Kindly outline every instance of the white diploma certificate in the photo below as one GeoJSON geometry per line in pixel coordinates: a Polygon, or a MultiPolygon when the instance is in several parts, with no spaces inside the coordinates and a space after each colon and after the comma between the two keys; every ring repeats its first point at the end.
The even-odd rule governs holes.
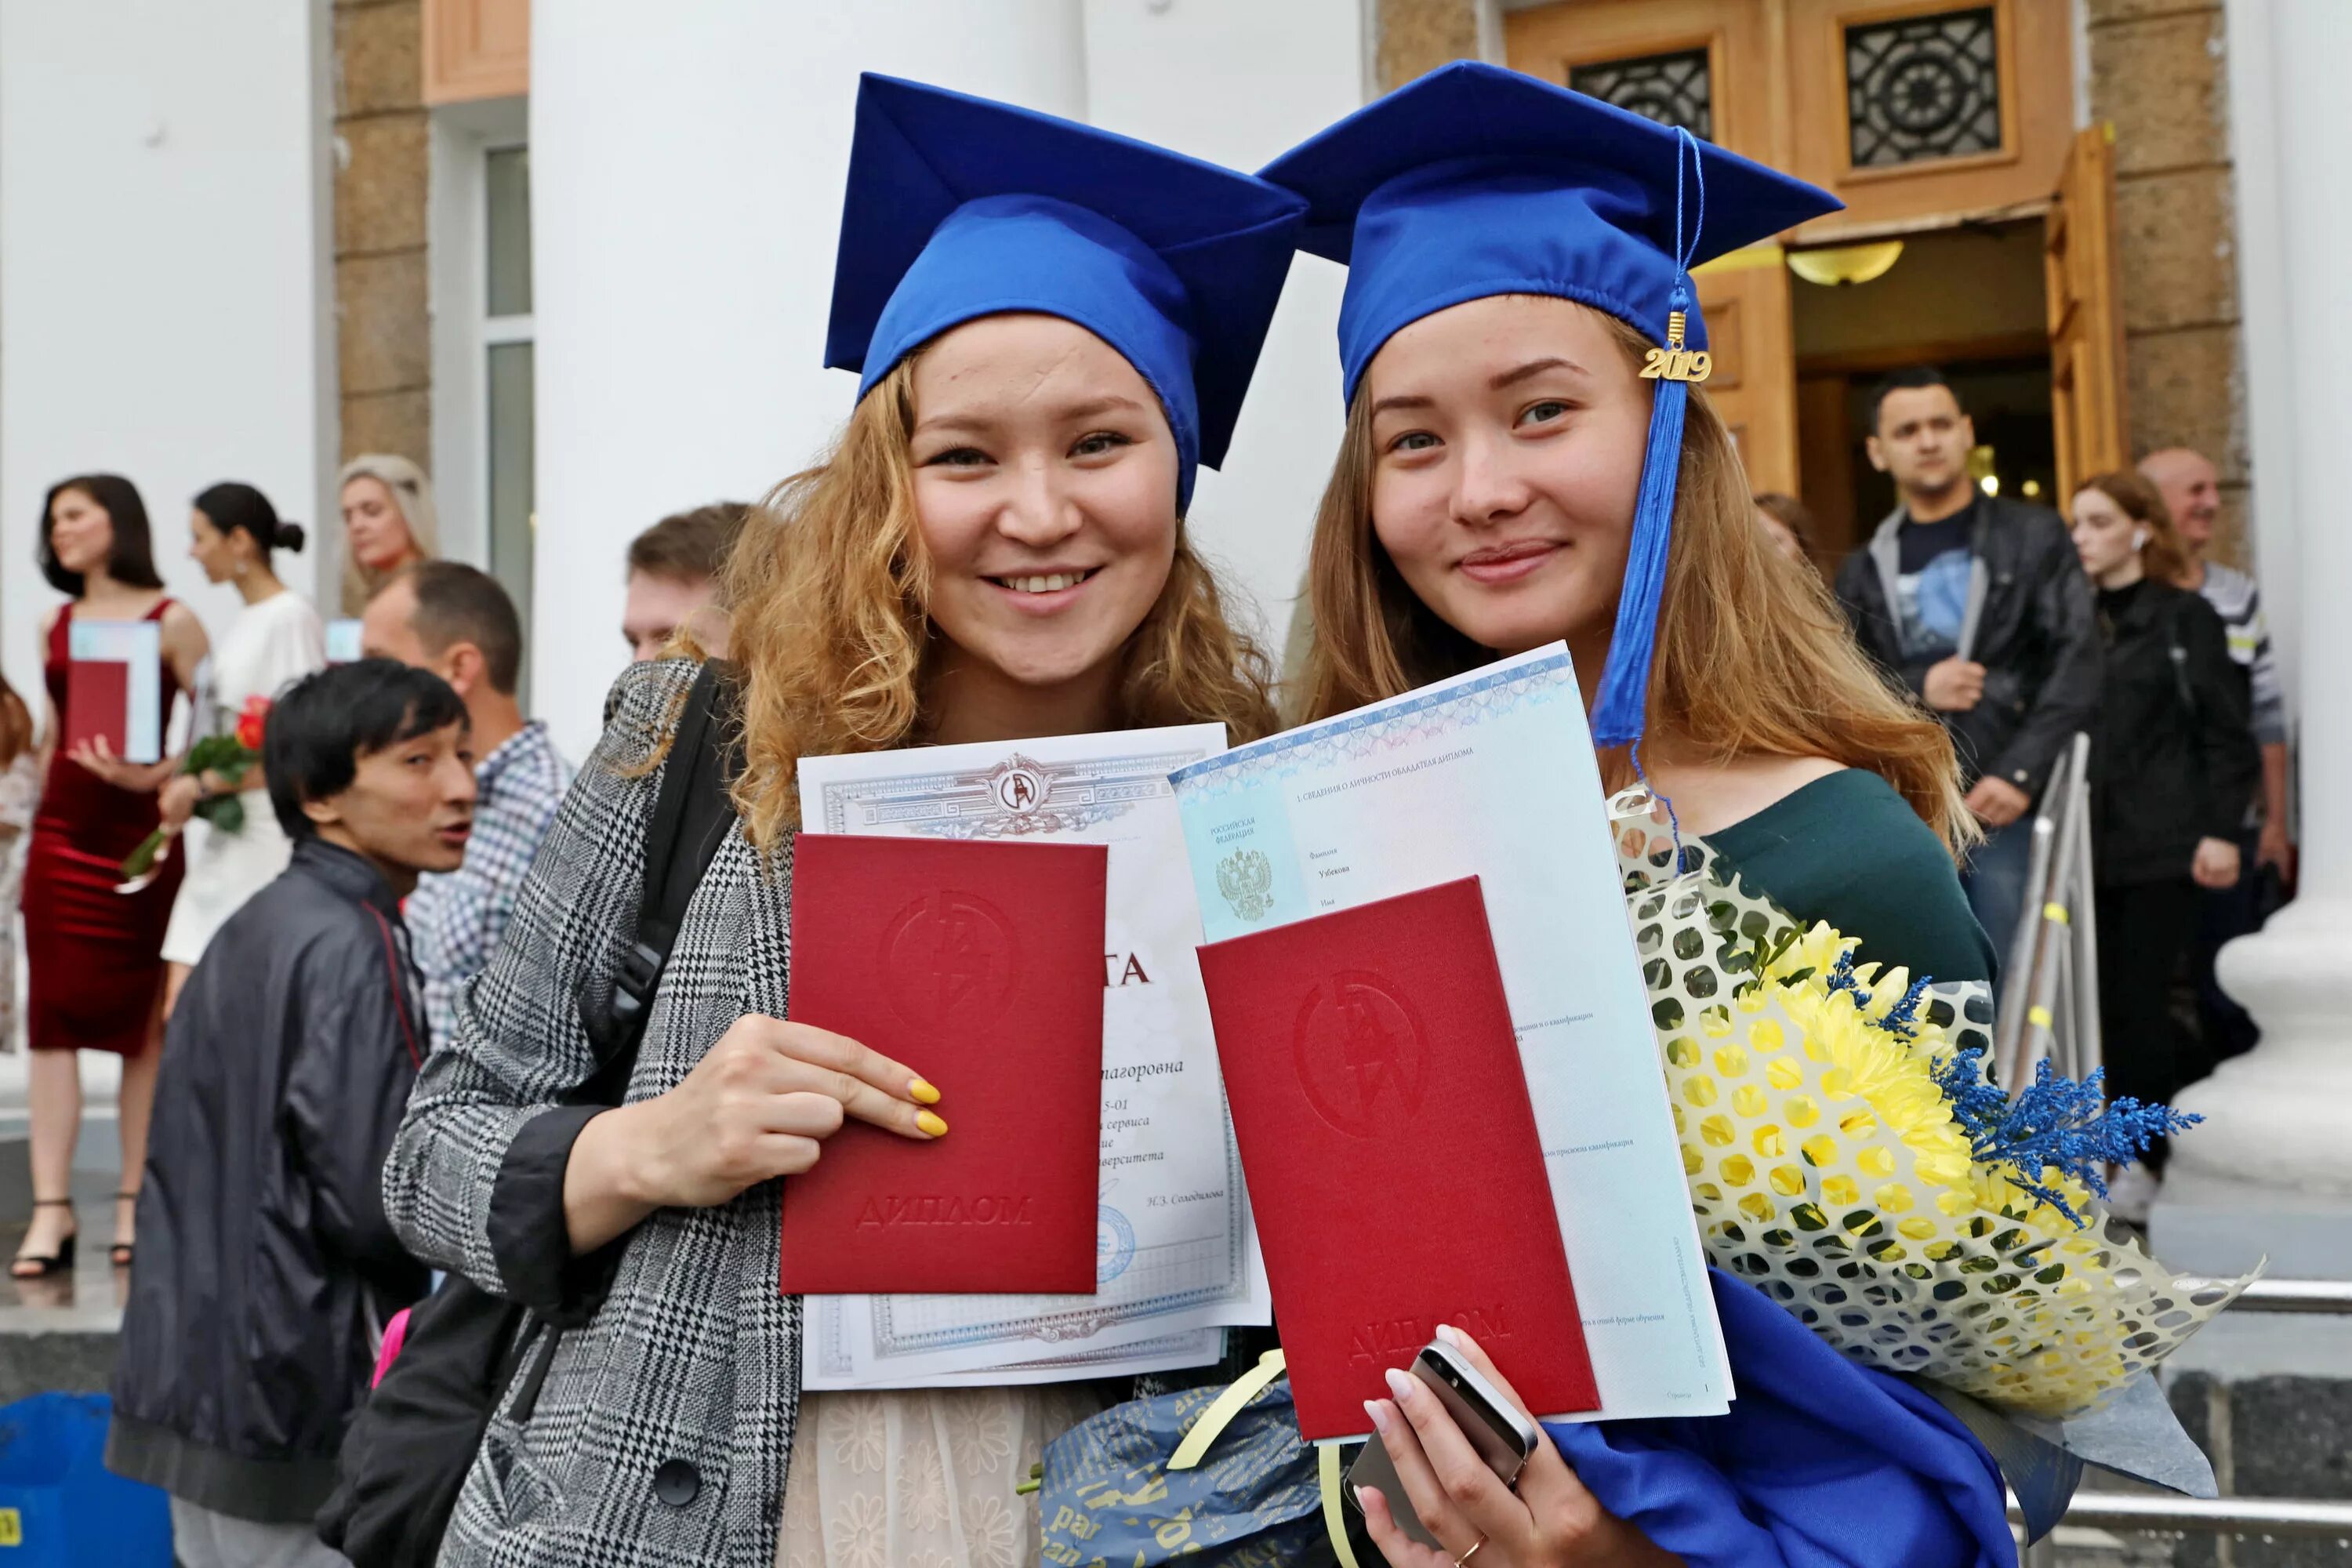
{"type": "MultiPolygon", "coordinates": [[[[811,1298],[803,1333],[805,1387],[929,1386],[956,1381],[1003,1381],[1103,1376],[1215,1361],[1225,1325],[1267,1323],[1272,1306],[1243,1184],[1195,952],[1201,928],[1169,773],[1223,749],[1223,727],[1207,725],[803,759],[798,766],[804,832],[1099,844],[1108,846],[1097,1295],[1063,1297],[911,1294],[811,1298]]],[[[954,1084],[946,1082],[943,1110],[953,1121],[954,1084]]]]}
{"type": "MultiPolygon", "coordinates": [[[[1173,775],[1208,939],[1214,942],[1474,875],[1480,879],[1602,1407],[1576,1420],[1721,1414],[1733,1392],[1624,902],[1605,799],[1579,688],[1565,647],[1556,644],[1390,700],[1202,760],[1173,775]]],[[[1430,1150],[1431,1159],[1475,1158],[1475,1150],[1430,1150]]]]}

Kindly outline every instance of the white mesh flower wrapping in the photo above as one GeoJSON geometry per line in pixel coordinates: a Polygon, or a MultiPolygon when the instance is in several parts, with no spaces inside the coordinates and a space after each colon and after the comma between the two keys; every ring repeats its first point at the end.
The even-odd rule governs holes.
{"type": "Polygon", "coordinates": [[[1989,1042],[1992,1003],[1984,983],[1931,987],[1909,1038],[1877,1023],[1905,995],[1907,975],[1863,962],[1856,971],[1869,1005],[1826,980],[1842,952],[1856,946],[1822,925],[1799,935],[1792,917],[1732,876],[1701,841],[1685,841],[1684,875],[1672,879],[1673,844],[1643,817],[1618,821],[1620,857],[1695,1209],[1710,1260],[1758,1286],[1857,1362],[1935,1381],[2007,1410],[2058,1418],[2095,1409],[2141,1371],[2154,1367],[2233,1300],[2248,1281],[2173,1275],[2053,1168],[2041,1174],[2093,1220],[2085,1228],[2018,1188],[2005,1167],[1973,1163],[1970,1142],[1932,1071],[1958,1047],[1989,1042]],[[1761,985],[1749,984],[1759,954],[1787,940],[1761,985]]]}

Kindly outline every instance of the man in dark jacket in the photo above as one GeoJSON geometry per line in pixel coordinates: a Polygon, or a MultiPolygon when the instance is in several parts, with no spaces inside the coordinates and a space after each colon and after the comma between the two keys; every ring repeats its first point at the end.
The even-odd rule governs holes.
{"type": "Polygon", "coordinates": [[[404,1250],[383,1213],[380,1175],[428,1042],[398,904],[422,871],[451,870],[463,859],[476,792],[465,705],[437,676],[373,658],[309,676],[282,695],[268,721],[263,760],[273,811],[294,844],[290,867],[225,923],[187,983],[170,1022],[139,1207],[141,1244],[123,1317],[107,1465],[171,1493],[177,1559],[184,1567],[342,1564],[313,1538],[310,1520],[331,1489],[343,1427],[364,1397],[383,1322],[426,1290],[429,1274],[404,1250]]]}
{"type": "Polygon", "coordinates": [[[2045,509],[1981,493],[1968,475],[1967,459],[1976,442],[1973,425],[1940,371],[1917,366],[1892,373],[1874,393],[1867,451],[1873,465],[1894,479],[1901,504],[1839,569],[1835,588],[1863,647],[1943,722],[1956,744],[1969,806],[1989,835],[1962,873],[1972,907],[2004,963],[2018,922],[2031,858],[2030,814],[2057,758],[2075,732],[2091,728],[2099,706],[2102,653],[2090,588],[2061,519],[2045,509]]]}

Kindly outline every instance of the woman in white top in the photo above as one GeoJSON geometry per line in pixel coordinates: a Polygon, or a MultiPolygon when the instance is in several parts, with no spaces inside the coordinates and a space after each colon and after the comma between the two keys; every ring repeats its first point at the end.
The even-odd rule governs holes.
{"type": "MultiPolygon", "coordinates": [[[[271,567],[274,548],[299,551],[306,536],[299,525],[279,520],[268,498],[251,485],[230,481],[215,485],[196,497],[190,519],[191,553],[211,582],[234,584],[247,606],[212,653],[196,718],[211,733],[231,731],[252,699],[272,700],[287,683],[325,667],[323,626],[312,605],[283,584],[271,567]]],[[[161,801],[163,826],[175,831],[186,826],[200,799],[233,789],[244,794],[244,822],[236,832],[209,825],[190,837],[188,868],[161,950],[167,963],[166,1014],[216,929],[252,895],[286,868],[291,848],[270,807],[261,768],[256,763],[234,784],[215,774],[178,774],[163,789],[161,801]]]]}

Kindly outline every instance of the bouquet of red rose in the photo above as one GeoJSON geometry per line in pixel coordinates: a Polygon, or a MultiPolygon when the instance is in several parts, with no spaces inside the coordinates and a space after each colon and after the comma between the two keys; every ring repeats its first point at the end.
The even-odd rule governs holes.
{"type": "MultiPolygon", "coordinates": [[[[248,770],[259,763],[271,700],[258,695],[247,700],[228,732],[207,735],[194,742],[182,771],[194,774],[212,773],[229,786],[223,792],[203,795],[193,808],[220,832],[241,832],[247,814],[240,787],[248,770]]],[[[145,838],[120,869],[126,881],[145,877],[153,869],[172,832],[161,826],[145,838]]]]}

